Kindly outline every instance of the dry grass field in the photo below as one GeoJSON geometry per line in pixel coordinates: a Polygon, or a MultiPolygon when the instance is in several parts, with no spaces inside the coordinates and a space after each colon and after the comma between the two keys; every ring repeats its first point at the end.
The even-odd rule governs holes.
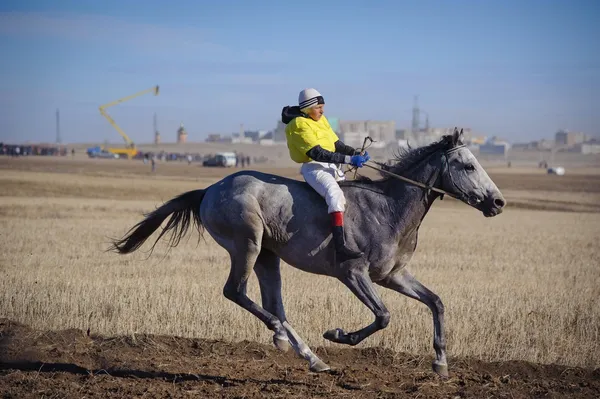
{"type": "MultiPolygon", "coordinates": [[[[179,164],[161,165],[153,176],[145,165],[123,161],[97,160],[12,159],[0,158],[0,316],[42,330],[89,329],[92,334],[115,335],[156,334],[230,341],[271,342],[271,333],[256,318],[221,296],[229,268],[227,253],[207,235],[204,243],[195,231],[174,250],[159,244],[151,257],[145,251],[122,257],[106,251],[109,238],[121,236],[147,212],[181,192],[210,185],[230,170],[211,169],[179,164]]],[[[409,267],[420,281],[440,295],[445,305],[449,357],[491,361],[522,360],[538,363],[600,368],[600,172],[596,169],[583,169],[560,177],[547,175],[536,169],[489,169],[490,174],[509,201],[505,213],[489,220],[472,208],[451,199],[437,202],[422,224],[418,250],[409,267]]],[[[283,264],[283,298],[290,321],[311,347],[334,347],[321,334],[331,328],[356,329],[372,322],[372,315],[343,285],[334,279],[307,274],[283,264]]],[[[429,310],[422,304],[378,287],[392,317],[389,327],[361,343],[356,350],[372,346],[432,357],[432,324],[429,310]]],[[[249,296],[259,301],[260,295],[254,275],[249,282],[249,296]]],[[[296,169],[280,169],[273,172],[297,178],[296,169]]]]}

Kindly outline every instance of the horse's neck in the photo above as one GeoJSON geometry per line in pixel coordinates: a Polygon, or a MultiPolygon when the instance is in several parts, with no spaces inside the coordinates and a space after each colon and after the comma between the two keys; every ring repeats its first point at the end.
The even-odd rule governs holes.
{"type": "MultiPolygon", "coordinates": [[[[433,191],[428,193],[425,189],[420,188],[409,183],[404,183],[392,178],[388,182],[390,185],[389,191],[392,195],[391,196],[392,205],[395,209],[396,221],[396,230],[399,236],[403,236],[405,232],[418,229],[423,219],[426,215],[438,195],[433,191]]],[[[433,157],[429,157],[429,159],[425,160],[411,169],[410,171],[403,174],[403,176],[415,181],[427,184],[434,184],[435,182],[429,180],[439,177],[438,167],[433,157]]]]}

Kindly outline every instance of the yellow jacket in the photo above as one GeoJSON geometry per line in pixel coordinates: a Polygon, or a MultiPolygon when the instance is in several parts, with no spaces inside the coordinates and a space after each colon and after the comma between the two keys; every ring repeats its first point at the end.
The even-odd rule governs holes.
{"type": "Polygon", "coordinates": [[[324,114],[318,121],[314,121],[313,119],[299,116],[290,121],[285,130],[287,143],[291,159],[295,162],[300,163],[305,163],[312,160],[306,154],[310,149],[318,145],[327,151],[335,152],[335,142],[339,140],[338,136],[334,132],[324,114]]]}

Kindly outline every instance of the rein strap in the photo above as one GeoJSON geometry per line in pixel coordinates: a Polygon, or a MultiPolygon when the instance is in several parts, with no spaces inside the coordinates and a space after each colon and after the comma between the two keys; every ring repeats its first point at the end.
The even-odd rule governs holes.
{"type": "Polygon", "coordinates": [[[406,182],[419,187],[426,190],[430,190],[438,193],[442,195],[447,195],[454,198],[459,198],[441,189],[421,183],[405,177],[396,174],[388,171],[379,167],[374,166],[368,163],[366,163],[363,165],[383,173],[395,178],[406,182]]]}
{"type": "MultiPolygon", "coordinates": [[[[428,192],[433,191],[441,195],[442,200],[445,194],[451,197],[456,199],[461,200],[460,196],[455,195],[444,190],[410,179],[388,171],[382,168],[380,164],[376,163],[374,164],[378,166],[372,165],[373,161],[367,161],[371,163],[366,163],[363,165],[390,176],[421,188],[428,192]]],[[[461,148],[465,147],[464,143],[463,145],[457,146],[451,149],[444,152],[445,156],[461,148]]]]}

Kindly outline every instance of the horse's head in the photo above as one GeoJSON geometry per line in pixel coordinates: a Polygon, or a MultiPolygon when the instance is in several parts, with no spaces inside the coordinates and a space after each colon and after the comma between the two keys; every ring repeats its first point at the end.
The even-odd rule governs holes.
{"type": "Polygon", "coordinates": [[[463,144],[462,139],[463,131],[455,129],[453,135],[445,137],[448,144],[444,153],[442,176],[442,189],[457,198],[479,210],[487,217],[495,216],[501,213],[506,203],[506,202],[501,192],[468,148],[463,144]]]}

